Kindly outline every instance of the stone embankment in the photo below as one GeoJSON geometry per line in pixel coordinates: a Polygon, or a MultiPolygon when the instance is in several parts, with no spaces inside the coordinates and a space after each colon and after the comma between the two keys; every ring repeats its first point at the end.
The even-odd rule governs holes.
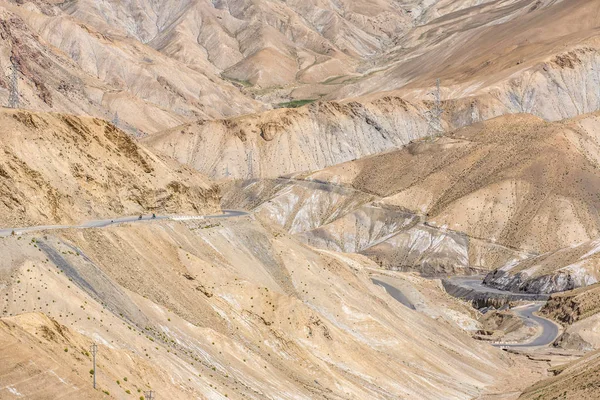
{"type": "Polygon", "coordinates": [[[550,297],[545,294],[540,294],[520,293],[501,290],[490,287],[484,285],[481,277],[454,277],[443,279],[442,283],[445,289],[450,295],[472,302],[473,306],[478,309],[489,307],[493,307],[497,309],[512,302],[523,301],[547,301],[550,297]]]}

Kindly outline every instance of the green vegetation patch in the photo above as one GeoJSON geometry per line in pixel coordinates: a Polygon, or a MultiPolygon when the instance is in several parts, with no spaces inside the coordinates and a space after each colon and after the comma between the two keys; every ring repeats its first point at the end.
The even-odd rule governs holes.
{"type": "Polygon", "coordinates": [[[280,103],[276,106],[279,108],[297,108],[313,102],[317,100],[315,99],[303,99],[299,100],[295,100],[288,102],[280,103]]]}

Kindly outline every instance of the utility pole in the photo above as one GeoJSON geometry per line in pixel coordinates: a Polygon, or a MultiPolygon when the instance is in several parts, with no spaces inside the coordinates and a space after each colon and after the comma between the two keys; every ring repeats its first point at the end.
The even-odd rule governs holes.
{"type": "Polygon", "coordinates": [[[444,132],[441,122],[441,117],[444,111],[441,106],[441,93],[440,86],[441,82],[439,78],[436,81],[436,90],[432,93],[434,97],[434,101],[432,107],[425,113],[427,117],[428,123],[428,130],[427,135],[432,138],[437,135],[444,132]]]}
{"type": "Polygon", "coordinates": [[[154,393],[151,389],[150,391],[144,391],[144,399],[147,400],[153,400],[154,398],[154,393]]]}
{"type": "Polygon", "coordinates": [[[17,66],[12,58],[11,59],[12,65],[11,72],[10,85],[8,103],[8,108],[18,108],[19,106],[18,80],[18,70],[17,66]]]}
{"type": "Polygon", "coordinates": [[[91,351],[93,359],[93,388],[96,389],[96,360],[97,346],[94,342],[91,347],[91,351]]]}

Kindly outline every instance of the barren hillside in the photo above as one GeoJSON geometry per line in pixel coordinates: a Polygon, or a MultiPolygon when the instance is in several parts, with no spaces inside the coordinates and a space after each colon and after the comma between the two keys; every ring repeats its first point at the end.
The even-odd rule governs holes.
{"type": "Polygon", "coordinates": [[[526,390],[519,398],[524,400],[529,399],[552,399],[559,398],[573,400],[592,400],[597,399],[600,388],[600,353],[596,351],[587,355],[582,359],[556,369],[557,376],[543,380],[526,390]]]}
{"type": "Polygon", "coordinates": [[[575,349],[585,351],[600,349],[600,335],[597,328],[600,323],[600,285],[596,284],[591,286],[583,287],[569,291],[553,294],[549,301],[542,310],[545,315],[562,324],[566,329],[555,345],[568,349],[575,349]]]}
{"type": "Polygon", "coordinates": [[[328,400],[397,399],[516,400],[598,399],[600,391],[600,12],[600,1],[578,0],[4,0],[0,7],[0,250],[0,399],[148,399],[144,391],[153,390],[157,399],[319,399],[328,400]],[[91,345],[98,345],[97,365],[93,371],[91,345]],[[549,298],[509,310],[518,302],[549,298]]]}
{"type": "Polygon", "coordinates": [[[231,119],[214,121],[204,120],[165,131],[150,139],[150,145],[214,178],[268,178],[320,168],[393,149],[426,135],[436,78],[441,78],[441,128],[450,130],[506,114],[529,113],[554,121],[596,111],[600,108],[600,87],[597,75],[600,43],[597,39],[599,4],[581,0],[566,2],[550,1],[494,1],[477,4],[470,2],[439,2],[414,20],[415,26],[404,35],[386,52],[370,59],[362,77],[339,77],[327,82],[339,88],[325,97],[313,96],[307,88],[297,89],[306,97],[293,97],[298,100],[337,100],[331,103],[316,102],[297,110],[277,110],[231,119]],[[430,18],[442,11],[440,18],[430,18]]]}
{"type": "Polygon", "coordinates": [[[506,114],[528,112],[549,120],[572,117],[599,109],[598,58],[598,4],[589,1],[523,0],[476,2],[469,0],[452,1],[343,1],[337,2],[221,1],[97,2],[82,0],[62,3],[39,0],[24,3],[9,1],[1,4],[0,49],[0,104],[7,105],[11,89],[16,86],[20,108],[94,116],[113,121],[129,133],[142,136],[167,130],[151,144],[212,177],[257,178],[316,169],[394,148],[426,134],[435,78],[442,78],[443,127],[450,129],[506,114]],[[310,109],[265,111],[280,106],[291,107],[317,100],[336,100],[310,109]]]}
{"type": "Polygon", "coordinates": [[[485,282],[490,285],[500,288],[515,291],[524,291],[532,293],[551,293],[571,290],[576,288],[596,284],[600,279],[598,267],[600,261],[598,253],[599,248],[598,238],[578,245],[572,245],[553,252],[549,252],[517,263],[509,263],[487,276],[485,282]]]}
{"type": "Polygon", "coordinates": [[[555,250],[597,237],[600,220],[598,214],[600,203],[595,189],[600,183],[599,165],[600,149],[600,118],[596,113],[564,122],[548,123],[532,116],[523,115],[502,117],[455,131],[434,141],[424,140],[413,143],[404,149],[339,165],[308,175],[308,179],[346,183],[362,191],[377,194],[385,203],[395,205],[425,216],[430,224],[463,232],[474,238],[482,238],[512,248],[540,252],[555,250]]]}
{"type": "MultiPolygon", "coordinates": [[[[241,398],[301,397],[314,398],[470,398],[525,371],[522,359],[518,364],[501,351],[474,341],[456,323],[469,320],[464,311],[443,311],[443,307],[463,310],[450,304],[438,308],[429,303],[421,312],[408,309],[372,283],[364,268],[375,266],[364,257],[316,251],[279,232],[270,231],[249,217],[233,220],[209,220],[199,223],[154,222],[99,229],[78,230],[6,238],[0,242],[4,256],[0,265],[0,283],[3,293],[0,310],[3,316],[0,333],[2,343],[11,346],[3,351],[1,395],[17,392],[25,396],[35,396],[40,387],[30,383],[43,379],[51,396],[57,393],[87,393],[91,384],[89,347],[93,340],[99,345],[98,385],[113,398],[127,398],[126,392],[151,389],[176,400],[193,396],[241,398]],[[427,316],[433,306],[445,318],[437,321],[427,316]],[[39,344],[44,349],[40,358],[30,358],[39,344]],[[23,362],[32,363],[30,368],[18,368],[23,362]]],[[[432,292],[447,303],[453,303],[439,288],[428,284],[420,290],[431,302],[438,302],[432,292]]]]}
{"type": "Polygon", "coordinates": [[[151,212],[204,214],[213,212],[219,208],[218,190],[211,182],[194,170],[180,165],[170,159],[152,154],[139,145],[128,135],[107,122],[95,118],[23,111],[3,110],[0,114],[0,191],[2,199],[0,203],[0,221],[4,227],[80,222],[100,217],[107,218],[151,212]]]}
{"type": "Polygon", "coordinates": [[[284,228],[311,245],[332,250],[367,254],[384,267],[403,270],[417,270],[431,274],[488,270],[503,267],[486,280],[498,287],[546,293],[592,284],[597,281],[595,239],[598,232],[598,197],[595,189],[600,182],[598,171],[600,119],[596,113],[561,122],[550,123],[529,115],[506,116],[458,130],[434,140],[418,140],[402,149],[341,164],[318,171],[294,175],[291,179],[241,181],[225,186],[224,206],[251,210],[260,217],[284,228]]]}

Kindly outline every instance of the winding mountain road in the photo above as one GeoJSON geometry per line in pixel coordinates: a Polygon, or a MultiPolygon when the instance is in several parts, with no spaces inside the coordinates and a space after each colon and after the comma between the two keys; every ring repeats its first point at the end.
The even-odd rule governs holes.
{"type": "Polygon", "coordinates": [[[207,215],[200,216],[198,215],[189,216],[181,215],[166,215],[153,217],[149,215],[142,216],[141,220],[138,216],[123,217],[111,219],[93,220],[85,222],[80,225],[45,225],[15,228],[4,228],[0,229],[0,237],[5,237],[14,234],[18,235],[20,234],[48,230],[64,229],[77,228],[81,229],[90,228],[99,228],[126,223],[131,223],[147,221],[166,220],[209,219],[220,218],[229,218],[243,216],[248,214],[247,212],[238,210],[223,210],[223,214],[207,215]]]}
{"type": "MultiPolygon", "coordinates": [[[[513,308],[511,310],[522,319],[526,325],[536,327],[539,333],[532,340],[522,343],[493,343],[492,345],[496,347],[507,348],[530,348],[550,345],[556,340],[560,333],[559,326],[552,321],[534,314],[534,313],[539,312],[545,303],[544,301],[535,301],[535,295],[531,295],[533,303],[513,308]]],[[[375,284],[384,287],[388,294],[407,307],[414,310],[414,306],[402,292],[389,281],[385,282],[372,276],[371,280],[375,284]]],[[[462,281],[468,287],[481,292],[488,292],[492,294],[513,294],[513,293],[500,290],[482,285],[481,280],[471,277],[460,277],[455,279],[462,281]]],[[[528,294],[523,297],[527,298],[528,294]]]]}
{"type": "Polygon", "coordinates": [[[555,341],[559,334],[559,328],[557,324],[545,318],[533,314],[538,311],[543,307],[544,303],[534,303],[523,306],[512,308],[511,310],[521,317],[526,324],[533,325],[537,325],[541,332],[529,342],[523,343],[494,343],[494,347],[513,348],[522,348],[546,346],[549,345],[555,341]]]}

